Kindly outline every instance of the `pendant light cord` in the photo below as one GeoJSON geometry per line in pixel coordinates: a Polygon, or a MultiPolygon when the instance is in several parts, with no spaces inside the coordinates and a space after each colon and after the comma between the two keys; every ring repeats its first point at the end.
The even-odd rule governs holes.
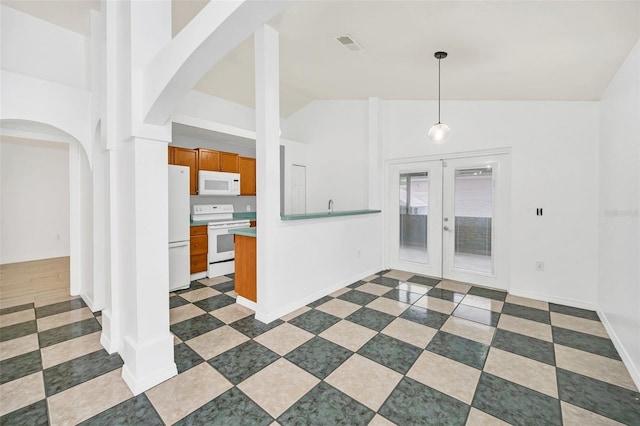
{"type": "Polygon", "coordinates": [[[441,124],[440,111],[441,85],[441,77],[440,64],[441,60],[442,59],[438,58],[438,124],[441,124]]]}

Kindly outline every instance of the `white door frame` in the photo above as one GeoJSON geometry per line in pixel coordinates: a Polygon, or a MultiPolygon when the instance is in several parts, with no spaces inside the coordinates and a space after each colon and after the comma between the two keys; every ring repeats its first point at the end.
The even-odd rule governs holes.
{"type": "MultiPolygon", "coordinates": [[[[510,264],[509,260],[510,224],[510,147],[491,150],[486,150],[387,160],[385,162],[385,199],[384,204],[387,210],[385,217],[385,268],[401,268],[409,272],[440,277],[447,275],[451,279],[460,280],[474,284],[507,290],[509,286],[510,264]],[[431,272],[427,273],[425,268],[421,267],[419,263],[398,262],[399,223],[398,218],[398,184],[399,172],[418,171],[421,163],[426,163],[440,160],[445,161],[451,161],[459,159],[468,159],[472,162],[475,157],[485,157],[488,156],[502,156],[498,172],[500,178],[495,181],[501,186],[496,188],[496,194],[500,192],[500,197],[495,202],[500,223],[499,227],[495,229],[494,240],[495,246],[500,252],[494,259],[494,275],[484,275],[477,273],[458,273],[451,275],[451,271],[441,269],[439,274],[435,275],[431,272]]],[[[431,240],[438,240],[440,246],[438,250],[442,255],[442,205],[440,200],[439,212],[431,212],[434,202],[430,202],[429,214],[439,218],[440,232],[435,235],[431,234],[429,242],[429,252],[433,253],[431,240]]],[[[434,225],[429,229],[435,229],[434,225]]]]}

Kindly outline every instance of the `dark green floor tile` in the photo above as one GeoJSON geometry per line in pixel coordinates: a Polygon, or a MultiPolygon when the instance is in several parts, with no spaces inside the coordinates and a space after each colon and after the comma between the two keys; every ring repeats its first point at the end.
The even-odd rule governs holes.
{"type": "Polygon", "coordinates": [[[144,393],[138,395],[102,412],[95,416],[81,423],[82,426],[98,426],[129,425],[163,426],[164,423],[155,409],[144,393]]]}
{"type": "Polygon", "coordinates": [[[77,385],[90,380],[119,368],[124,364],[121,358],[117,353],[110,355],[103,349],[97,351],[48,368],[43,371],[44,384],[47,397],[51,396],[77,385]]]}
{"type": "Polygon", "coordinates": [[[289,323],[312,333],[318,334],[340,321],[341,319],[332,315],[313,309],[290,320],[289,323]]]}
{"type": "Polygon", "coordinates": [[[501,313],[510,315],[525,319],[547,324],[550,324],[550,315],[548,311],[533,308],[509,303],[504,303],[501,313]]]}
{"type": "Polygon", "coordinates": [[[184,342],[200,335],[216,329],[225,325],[223,322],[209,314],[203,314],[196,317],[185,320],[170,326],[170,331],[184,342]]]}
{"type": "Polygon", "coordinates": [[[394,288],[398,286],[400,281],[397,279],[380,276],[370,281],[372,283],[373,283],[390,287],[394,288]]]}
{"type": "Polygon", "coordinates": [[[499,321],[500,313],[495,312],[488,310],[482,309],[472,306],[461,304],[459,304],[452,314],[454,316],[493,327],[496,327],[499,321]]]}
{"type": "Polygon", "coordinates": [[[170,309],[185,305],[185,304],[189,304],[190,302],[177,295],[175,296],[171,296],[169,299],[169,303],[170,309]]]}
{"type": "Polygon", "coordinates": [[[489,346],[449,333],[439,331],[432,339],[427,346],[427,350],[478,369],[482,371],[489,350],[489,346]]]}
{"type": "Polygon", "coordinates": [[[39,344],[41,349],[58,343],[79,337],[96,332],[101,331],[102,329],[98,321],[94,317],[84,320],[59,327],[43,331],[38,334],[39,344]]]}
{"type": "Polygon", "coordinates": [[[630,425],[640,425],[640,394],[636,392],[578,374],[562,369],[557,369],[558,389],[560,399],[582,408],[595,412],[603,416],[611,418],[619,422],[630,425]]]}
{"type": "Polygon", "coordinates": [[[309,307],[314,308],[323,304],[329,301],[333,300],[333,298],[329,296],[325,296],[307,305],[309,307]]]}
{"type": "Polygon", "coordinates": [[[562,425],[562,418],[559,400],[525,387],[487,373],[483,372],[477,386],[473,401],[472,406],[502,420],[514,425],[562,425]]]}
{"type": "Polygon", "coordinates": [[[27,303],[29,304],[26,304],[15,306],[0,309],[0,315],[4,315],[17,312],[22,311],[29,309],[33,309],[35,304],[31,303],[27,303]]]}
{"type": "Polygon", "coordinates": [[[234,278],[235,280],[235,273],[228,273],[230,274],[225,274],[225,276],[233,280],[234,278]]]}
{"type": "Polygon", "coordinates": [[[496,300],[503,301],[506,299],[507,293],[504,291],[494,290],[481,287],[477,287],[473,286],[467,293],[468,294],[479,296],[496,300]]]}
{"type": "Polygon", "coordinates": [[[233,280],[229,281],[211,286],[211,287],[220,292],[225,293],[235,289],[235,281],[232,279],[233,280]]]}
{"type": "Polygon", "coordinates": [[[449,317],[448,315],[435,311],[422,308],[421,307],[411,306],[400,315],[401,318],[405,319],[424,325],[437,329],[438,329],[446,322],[449,317]]]}
{"type": "Polygon", "coordinates": [[[404,375],[411,367],[423,351],[422,349],[404,342],[382,334],[378,334],[359,349],[357,353],[404,375]]]}
{"type": "Polygon", "coordinates": [[[312,389],[277,419],[278,423],[284,426],[295,425],[315,426],[336,425],[367,425],[375,415],[373,411],[324,382],[321,382],[312,389]]]}
{"type": "Polygon", "coordinates": [[[266,324],[262,322],[255,319],[253,315],[251,315],[228,325],[232,326],[231,327],[249,337],[249,338],[253,338],[258,336],[278,326],[285,321],[279,320],[275,320],[270,323],[266,324]]]}
{"type": "Polygon", "coordinates": [[[348,287],[352,289],[353,289],[357,288],[366,283],[365,281],[359,280],[347,286],[348,287]]]}
{"type": "Polygon", "coordinates": [[[235,303],[235,299],[229,296],[224,294],[220,294],[212,297],[193,302],[194,305],[202,309],[206,312],[210,312],[215,310],[235,303]]]}
{"type": "Polygon", "coordinates": [[[381,331],[383,329],[397,317],[376,310],[365,307],[363,307],[345,318],[347,320],[352,322],[377,331],[381,331]]]}
{"type": "Polygon", "coordinates": [[[0,361],[0,385],[37,372],[42,370],[42,363],[40,351],[38,350],[33,351],[0,361]]]}
{"type": "Polygon", "coordinates": [[[368,293],[363,292],[356,290],[352,290],[338,296],[338,300],[339,299],[347,301],[364,306],[369,303],[376,299],[377,297],[368,293]]]}
{"type": "Polygon", "coordinates": [[[273,422],[273,418],[242,392],[238,388],[234,387],[175,423],[176,426],[194,426],[205,425],[228,426],[267,426],[273,422]]]}
{"type": "Polygon", "coordinates": [[[227,351],[209,360],[208,363],[221,373],[232,383],[236,385],[264,368],[279,359],[279,355],[254,341],[250,340],[227,351]]]}
{"type": "Polygon", "coordinates": [[[621,359],[615,347],[610,339],[553,326],[552,329],[554,343],[560,344],[566,346],[618,360],[622,360],[621,359]]]}
{"type": "Polygon", "coordinates": [[[432,297],[438,298],[444,300],[456,303],[458,303],[464,298],[466,294],[454,292],[449,290],[438,288],[432,288],[427,294],[432,297]]]}
{"type": "Polygon", "coordinates": [[[379,410],[378,413],[398,425],[464,425],[466,421],[470,408],[467,404],[409,378],[404,377],[396,387],[379,410]]]}
{"type": "Polygon", "coordinates": [[[382,297],[409,304],[413,304],[424,295],[417,293],[413,293],[406,291],[397,289],[393,289],[388,292],[382,295],[382,297]]]}
{"type": "Polygon", "coordinates": [[[381,276],[390,272],[391,272],[391,269],[385,269],[387,270],[382,270],[376,273],[375,275],[377,275],[381,276]]]}
{"type": "Polygon", "coordinates": [[[574,316],[596,321],[600,321],[600,319],[595,311],[572,307],[551,303],[549,303],[549,311],[574,316]]]}
{"type": "Polygon", "coordinates": [[[192,349],[184,343],[182,343],[174,346],[174,358],[177,368],[179,374],[206,361],[192,349]]]}
{"type": "Polygon", "coordinates": [[[36,318],[40,318],[74,310],[83,308],[87,306],[81,298],[71,300],[57,303],[35,308],[36,318]]]}
{"type": "Polygon", "coordinates": [[[4,415],[0,419],[0,425],[6,426],[15,425],[41,426],[49,425],[48,418],[48,414],[46,401],[44,399],[17,410],[4,415]]]}
{"type": "Polygon", "coordinates": [[[33,334],[37,332],[37,324],[35,320],[32,320],[0,328],[0,342],[2,342],[33,334]]]}
{"type": "Polygon", "coordinates": [[[316,336],[286,355],[286,359],[321,379],[325,378],[351,356],[353,352],[334,343],[316,336]]]}
{"type": "Polygon", "coordinates": [[[416,275],[414,275],[414,276],[408,279],[407,282],[415,283],[430,286],[436,286],[441,280],[439,279],[427,277],[416,275]]]}
{"type": "Polygon", "coordinates": [[[555,355],[553,343],[501,329],[497,329],[491,346],[522,356],[529,358],[555,366],[555,355]]]}

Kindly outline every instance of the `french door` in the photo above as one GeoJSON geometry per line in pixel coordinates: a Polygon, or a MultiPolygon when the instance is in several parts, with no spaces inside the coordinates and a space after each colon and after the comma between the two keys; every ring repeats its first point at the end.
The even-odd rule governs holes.
{"type": "Polygon", "coordinates": [[[426,275],[498,288],[506,289],[508,284],[508,253],[507,249],[508,235],[508,155],[465,157],[438,160],[394,163],[389,166],[387,212],[387,231],[388,262],[390,267],[426,275]]]}

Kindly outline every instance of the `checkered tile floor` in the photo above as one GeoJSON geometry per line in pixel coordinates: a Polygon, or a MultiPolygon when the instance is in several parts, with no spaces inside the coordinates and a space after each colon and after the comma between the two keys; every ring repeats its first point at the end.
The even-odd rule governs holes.
{"type": "Polygon", "coordinates": [[[255,321],[250,310],[235,304],[233,276],[202,280],[170,296],[171,330],[176,337],[175,356],[179,375],[134,398],[120,377],[123,362],[118,355],[109,355],[100,347],[100,315],[94,316],[80,299],[34,308],[31,304],[0,310],[0,425],[75,424],[190,424],[269,425],[273,424],[374,425],[449,424],[453,425],[528,424],[559,425],[640,424],[640,396],[595,312],[511,296],[506,293],[449,281],[440,281],[399,271],[383,271],[334,293],[268,325],[255,321]]]}

